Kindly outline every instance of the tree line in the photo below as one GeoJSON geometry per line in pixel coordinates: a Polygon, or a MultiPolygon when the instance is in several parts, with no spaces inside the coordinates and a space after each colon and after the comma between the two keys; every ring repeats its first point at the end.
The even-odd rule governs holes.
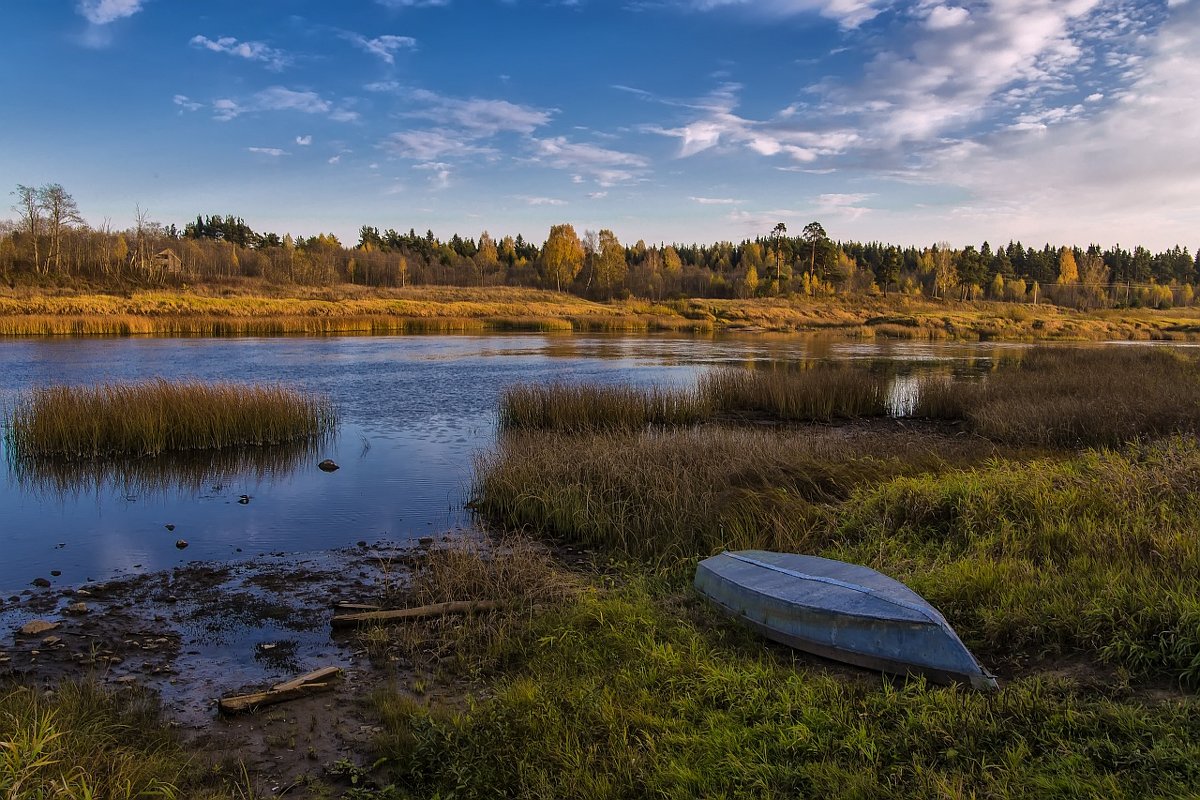
{"type": "Polygon", "coordinates": [[[58,183],[38,187],[18,185],[13,192],[16,219],[0,223],[0,276],[11,285],[17,280],[65,284],[84,280],[102,285],[153,286],[259,279],[274,283],[320,286],[346,282],[374,287],[401,287],[413,285],[516,286],[549,288],[603,300],[633,296],[657,300],[678,297],[734,298],[889,293],[967,300],[1049,301],[1083,307],[1192,304],[1200,274],[1200,255],[1178,246],[1156,254],[1145,248],[1056,246],[1026,247],[1020,242],[955,248],[944,242],[922,248],[833,240],[818,221],[806,225],[798,235],[790,235],[784,222],[755,239],[707,244],[622,243],[611,229],[578,233],[569,222],[552,226],[541,245],[517,235],[438,238],[432,233],[362,226],[357,243],[344,243],[331,232],[306,237],[255,231],[239,216],[199,215],[180,229],[150,220],[140,208],[133,227],[123,230],[87,225],[73,198],[58,183]]]}

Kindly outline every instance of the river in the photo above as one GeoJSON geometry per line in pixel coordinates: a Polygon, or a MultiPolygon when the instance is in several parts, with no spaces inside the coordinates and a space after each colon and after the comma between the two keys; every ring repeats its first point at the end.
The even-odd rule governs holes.
{"type": "Polygon", "coordinates": [[[798,335],[641,336],[557,334],[205,339],[23,339],[0,342],[0,404],[9,408],[21,392],[35,386],[133,380],[157,377],[282,383],[331,395],[341,418],[337,435],[317,448],[252,452],[215,457],[148,460],[120,467],[91,465],[65,470],[30,469],[0,458],[0,592],[7,597],[41,576],[59,587],[162,569],[193,561],[232,561],[270,553],[308,552],[368,542],[401,542],[471,524],[464,507],[471,479],[472,455],[495,442],[495,407],[501,390],[515,382],[560,380],[688,385],[700,370],[722,365],[806,360],[869,359],[901,378],[928,367],[974,372],[1025,345],[995,343],[862,341],[798,335]],[[318,471],[316,463],[330,457],[342,467],[332,474],[318,471]]]}

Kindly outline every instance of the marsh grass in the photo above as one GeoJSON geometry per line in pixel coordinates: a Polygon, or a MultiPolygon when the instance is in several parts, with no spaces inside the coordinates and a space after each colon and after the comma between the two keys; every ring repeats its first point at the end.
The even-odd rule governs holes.
{"type": "Polygon", "coordinates": [[[278,385],[207,384],[197,381],[170,382],[159,379],[137,383],[84,386],[51,386],[34,389],[18,400],[6,419],[7,448],[12,458],[78,460],[121,456],[144,457],[169,452],[282,444],[330,434],[337,421],[331,400],[278,385]]]}
{"type": "Polygon", "coordinates": [[[169,730],[161,724],[157,702],[148,692],[128,689],[113,693],[91,682],[64,682],[51,694],[38,688],[16,685],[0,685],[0,797],[16,800],[132,800],[143,798],[215,798],[227,797],[202,769],[198,769],[169,730]]]}
{"type": "Polygon", "coordinates": [[[977,437],[911,436],[899,429],[846,433],[835,430],[761,430],[712,426],[697,428],[574,435],[538,432],[507,433],[494,450],[480,454],[476,459],[474,491],[478,509],[485,516],[514,528],[525,526],[539,533],[615,550],[656,562],[685,559],[726,547],[766,546],[783,550],[803,548],[810,532],[820,529],[832,505],[847,498],[856,487],[894,477],[946,470],[957,464],[976,462],[1002,451],[977,437]]]}
{"type": "Polygon", "coordinates": [[[518,384],[507,388],[501,396],[499,414],[500,428],[509,430],[524,429],[561,431],[591,431],[644,428],[649,425],[691,425],[711,418],[711,410],[698,393],[688,389],[664,387],[645,388],[621,385],[549,383],[545,384],[518,384]]]}
{"type": "Polygon", "coordinates": [[[722,369],[705,373],[699,380],[697,393],[711,408],[723,413],[756,415],[779,421],[824,421],[884,416],[888,412],[887,399],[890,380],[888,376],[856,364],[830,364],[817,362],[797,369],[752,370],[722,369]]]}
{"type": "Polygon", "coordinates": [[[500,399],[499,422],[503,430],[543,430],[565,432],[590,432],[612,430],[637,430],[652,426],[687,426],[732,417],[783,422],[820,422],[886,415],[889,378],[864,367],[816,364],[800,369],[752,370],[725,368],[702,374],[695,387],[637,387],[629,385],[577,384],[519,384],[506,389],[500,399]]]}
{"type": "Polygon", "coordinates": [[[936,375],[921,380],[914,415],[928,418],[966,420],[977,433],[999,441],[1064,447],[1118,444],[1140,438],[1200,430],[1200,367],[1195,357],[1160,348],[1110,346],[1101,348],[1033,348],[1016,363],[1002,365],[982,380],[952,380],[936,375]]]}
{"type": "Polygon", "coordinates": [[[394,781],[421,796],[495,796],[555,798],[667,797],[996,798],[1188,796],[1200,785],[1200,709],[1194,698],[1152,703],[1119,688],[1101,696],[1067,679],[1034,676],[1007,683],[996,696],[928,686],[919,681],[893,683],[864,673],[833,671],[763,642],[655,583],[633,575],[623,586],[581,594],[553,612],[527,620],[528,633],[513,638],[505,675],[460,711],[431,709],[399,693],[381,693],[374,698],[385,728],[378,743],[394,781]]]}
{"type": "Polygon", "coordinates": [[[390,652],[393,647],[413,661],[459,676],[474,676],[528,627],[528,619],[575,596],[583,586],[578,576],[561,568],[543,545],[521,536],[511,535],[495,540],[459,540],[428,551],[415,565],[409,579],[382,598],[387,607],[412,607],[459,601],[498,601],[501,605],[497,610],[465,616],[451,616],[411,621],[402,625],[366,630],[363,635],[375,652],[390,652]]]}

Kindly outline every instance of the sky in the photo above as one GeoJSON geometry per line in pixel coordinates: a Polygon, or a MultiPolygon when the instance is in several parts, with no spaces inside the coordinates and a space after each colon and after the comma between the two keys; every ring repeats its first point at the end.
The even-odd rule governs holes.
{"type": "Polygon", "coordinates": [[[765,235],[780,221],[794,234],[815,219],[836,239],[913,244],[1003,242],[1167,246],[1200,245],[1200,0],[258,0],[0,0],[0,187],[62,183],[92,225],[129,226],[138,207],[165,224],[182,225],[200,213],[242,216],[254,230],[307,235],[330,231],[352,245],[362,225],[449,235],[515,234],[541,243],[552,224],[571,221],[577,230],[611,228],[625,242],[709,242],[765,235]]]}

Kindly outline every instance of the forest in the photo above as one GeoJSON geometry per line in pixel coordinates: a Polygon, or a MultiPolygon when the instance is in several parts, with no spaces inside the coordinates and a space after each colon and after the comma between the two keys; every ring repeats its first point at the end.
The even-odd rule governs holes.
{"type": "Polygon", "coordinates": [[[922,247],[836,240],[815,220],[794,236],[783,222],[753,239],[702,244],[623,242],[609,229],[576,231],[572,224],[553,225],[541,245],[518,235],[438,236],[363,224],[356,243],[344,242],[330,232],[305,237],[253,230],[240,215],[202,214],[182,227],[155,221],[139,207],[132,228],[88,225],[73,197],[58,183],[37,187],[18,185],[13,192],[15,219],[0,222],[0,278],[8,285],[129,287],[182,286],[253,278],[281,285],[324,286],[345,283],[384,288],[427,285],[532,287],[554,289],[600,300],[635,297],[657,300],[686,297],[733,298],[901,293],[926,297],[1059,304],[1080,308],[1185,306],[1196,303],[1195,286],[1200,277],[1200,256],[1179,245],[1158,253],[1144,247],[1044,244],[1039,248],[1011,240],[1007,244],[955,247],[945,241],[922,247]]]}

